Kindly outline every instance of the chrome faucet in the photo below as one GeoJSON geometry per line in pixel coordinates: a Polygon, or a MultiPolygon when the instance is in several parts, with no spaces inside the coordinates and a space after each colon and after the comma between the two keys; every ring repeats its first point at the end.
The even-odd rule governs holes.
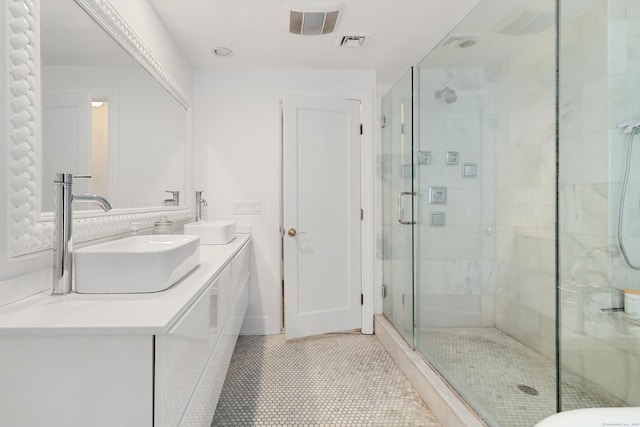
{"type": "Polygon", "coordinates": [[[202,206],[208,206],[207,200],[203,199],[202,200],[202,195],[203,191],[196,191],[195,194],[195,220],[196,222],[201,220],[202,218],[202,206]]]}
{"type": "MultiPolygon", "coordinates": [[[[111,206],[109,202],[101,196],[95,195],[73,195],[72,191],[73,175],[68,173],[57,173],[54,178],[54,220],[55,226],[54,230],[53,253],[53,272],[52,295],[63,295],[72,292],[72,256],[71,251],[73,250],[72,231],[73,214],[72,213],[72,203],[75,201],[94,203],[98,205],[105,211],[111,210],[111,206]]],[[[87,175],[81,178],[89,178],[87,175]]]]}
{"type": "Polygon", "coordinates": [[[179,191],[164,191],[172,194],[172,198],[163,200],[161,204],[165,206],[168,205],[175,206],[179,206],[179,191]]]}

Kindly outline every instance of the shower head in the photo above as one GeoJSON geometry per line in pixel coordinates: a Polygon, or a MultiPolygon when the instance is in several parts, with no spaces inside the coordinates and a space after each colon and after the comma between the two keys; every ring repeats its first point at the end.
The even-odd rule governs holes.
{"type": "Polygon", "coordinates": [[[449,88],[450,87],[446,87],[441,90],[437,90],[434,94],[435,98],[438,99],[442,99],[448,104],[454,103],[457,99],[457,96],[454,90],[449,88]]]}
{"type": "Polygon", "coordinates": [[[623,133],[626,134],[636,134],[640,133],[640,120],[628,120],[630,121],[625,121],[618,124],[617,127],[623,129],[623,133]]]}

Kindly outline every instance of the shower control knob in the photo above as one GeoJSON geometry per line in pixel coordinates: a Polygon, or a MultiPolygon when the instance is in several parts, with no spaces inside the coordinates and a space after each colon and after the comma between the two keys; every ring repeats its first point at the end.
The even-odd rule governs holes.
{"type": "Polygon", "coordinates": [[[290,228],[288,231],[288,235],[291,237],[295,237],[297,234],[297,232],[295,228],[290,228]]]}

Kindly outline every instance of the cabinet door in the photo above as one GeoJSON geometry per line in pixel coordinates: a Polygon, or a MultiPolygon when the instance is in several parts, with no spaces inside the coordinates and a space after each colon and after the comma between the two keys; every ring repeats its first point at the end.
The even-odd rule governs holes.
{"type": "Polygon", "coordinates": [[[153,423],[153,336],[69,335],[0,336],[0,426],[129,427],[151,427],[153,423]]]}
{"type": "Polygon", "coordinates": [[[165,335],[156,337],[156,392],[155,410],[157,426],[176,426],[202,373],[212,347],[211,335],[217,335],[217,328],[218,318],[217,314],[219,278],[212,282],[186,312],[165,335]]]}
{"type": "Polygon", "coordinates": [[[244,281],[238,285],[236,296],[230,305],[229,314],[223,326],[221,326],[216,344],[203,375],[193,396],[191,402],[180,423],[180,427],[199,427],[211,424],[223,385],[239,332],[245,316],[248,304],[248,275],[246,275],[244,281]]]}
{"type": "Polygon", "coordinates": [[[234,290],[234,294],[236,294],[239,288],[240,288],[249,272],[250,248],[250,244],[246,244],[238,253],[233,259],[231,263],[231,273],[232,271],[231,285],[234,290]]]}
{"type": "MultiPolygon", "coordinates": [[[[224,323],[228,316],[230,309],[230,305],[232,304],[233,290],[231,285],[232,275],[232,264],[229,264],[219,276],[217,281],[218,291],[217,323],[217,329],[220,330],[224,327],[224,323]]],[[[210,340],[214,345],[217,338],[217,330],[215,335],[210,335],[210,340]]]]}

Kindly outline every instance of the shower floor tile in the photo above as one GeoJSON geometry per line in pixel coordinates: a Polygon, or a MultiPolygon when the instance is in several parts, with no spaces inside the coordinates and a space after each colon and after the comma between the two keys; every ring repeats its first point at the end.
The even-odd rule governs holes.
{"type": "MultiPolygon", "coordinates": [[[[475,408],[485,408],[481,415],[493,426],[516,427],[529,427],[556,412],[556,380],[555,363],[506,334],[494,328],[434,328],[421,331],[419,348],[428,348],[427,358],[468,401],[475,408]]],[[[563,374],[563,405],[569,408],[588,407],[625,406],[623,402],[599,387],[565,370],[563,374]]]]}
{"type": "Polygon", "coordinates": [[[260,336],[239,336],[212,424],[216,426],[441,426],[431,412],[374,335],[348,334],[330,334],[285,341],[284,335],[260,336]]]}

